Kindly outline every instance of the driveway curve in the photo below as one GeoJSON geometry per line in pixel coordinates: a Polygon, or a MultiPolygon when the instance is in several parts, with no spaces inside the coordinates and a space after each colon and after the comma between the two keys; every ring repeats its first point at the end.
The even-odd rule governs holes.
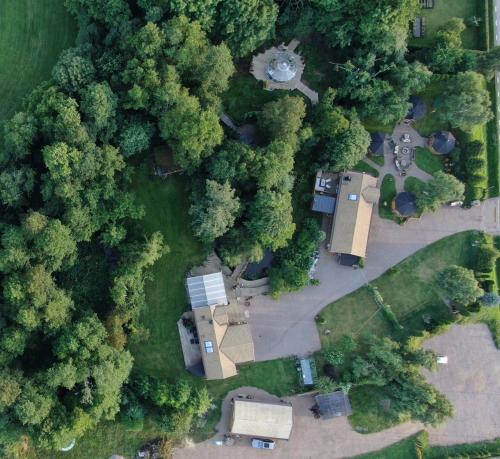
{"type": "Polygon", "coordinates": [[[415,252],[444,237],[468,230],[480,230],[496,235],[500,235],[500,201],[498,197],[484,202],[478,207],[467,209],[444,207],[434,214],[424,215],[421,219],[408,221],[403,227],[380,217],[374,212],[368,244],[367,261],[364,269],[355,270],[339,265],[331,254],[323,247],[317,269],[317,278],[321,281],[319,286],[310,286],[299,292],[285,295],[278,300],[272,300],[268,295],[254,298],[250,307],[250,320],[257,361],[269,360],[292,355],[305,355],[320,349],[320,339],[313,319],[325,306],[354,291],[366,283],[377,278],[387,270],[415,252]]]}

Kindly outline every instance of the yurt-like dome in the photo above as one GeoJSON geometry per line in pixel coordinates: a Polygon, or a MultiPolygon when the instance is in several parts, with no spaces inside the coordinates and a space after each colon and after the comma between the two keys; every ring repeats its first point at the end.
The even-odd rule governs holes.
{"type": "Polygon", "coordinates": [[[294,57],[290,53],[286,52],[277,52],[274,56],[270,62],[267,71],[269,76],[273,81],[280,82],[285,82],[289,81],[294,78],[297,72],[297,65],[294,57]]]}

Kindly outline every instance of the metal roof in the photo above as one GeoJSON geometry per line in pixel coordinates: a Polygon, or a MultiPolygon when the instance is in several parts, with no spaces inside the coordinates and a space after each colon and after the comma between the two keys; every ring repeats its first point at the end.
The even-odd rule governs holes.
{"type": "Polygon", "coordinates": [[[328,214],[333,214],[335,209],[336,199],[331,196],[315,194],[314,197],[312,210],[315,211],[328,214]]]}
{"type": "Polygon", "coordinates": [[[456,140],[452,133],[448,131],[439,131],[432,134],[431,138],[429,140],[429,144],[434,151],[440,154],[448,154],[455,148],[456,140]]]}
{"type": "Polygon", "coordinates": [[[416,197],[413,193],[409,192],[400,192],[395,199],[395,206],[397,211],[401,216],[406,217],[413,216],[418,213],[418,208],[416,204],[416,197]]]}
{"type": "Polygon", "coordinates": [[[321,416],[325,419],[330,419],[334,417],[344,416],[348,416],[352,414],[352,409],[347,395],[342,391],[336,391],[331,393],[318,395],[315,398],[316,404],[318,405],[321,416]]]}
{"type": "Polygon", "coordinates": [[[228,303],[222,273],[220,272],[201,276],[191,277],[187,279],[187,288],[192,309],[200,308],[213,305],[227,305],[228,303]]]}
{"type": "Polygon", "coordinates": [[[311,366],[312,362],[311,359],[307,358],[300,358],[300,363],[302,375],[303,384],[306,385],[314,385],[315,381],[314,380],[313,371],[311,366]]]}
{"type": "Polygon", "coordinates": [[[285,403],[267,403],[256,401],[235,399],[233,406],[233,413],[231,418],[230,433],[235,434],[268,438],[289,439],[293,424],[292,405],[285,403]]]}
{"type": "Polygon", "coordinates": [[[297,72],[297,65],[293,54],[285,51],[281,52],[277,52],[269,63],[267,71],[270,78],[277,82],[285,82],[289,81],[294,78],[297,72]]]}

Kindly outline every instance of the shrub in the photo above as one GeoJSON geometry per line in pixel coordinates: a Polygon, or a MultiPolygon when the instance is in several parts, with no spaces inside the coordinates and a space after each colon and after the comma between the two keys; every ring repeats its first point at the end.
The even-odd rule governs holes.
{"type": "Polygon", "coordinates": [[[476,259],[476,264],[475,268],[477,272],[489,273],[493,270],[496,261],[499,255],[498,250],[491,244],[484,244],[479,248],[476,259]]]}
{"type": "Polygon", "coordinates": [[[330,349],[324,352],[324,354],[325,360],[329,363],[334,366],[338,366],[343,364],[344,360],[344,354],[339,350],[334,349],[330,349]]]}
{"type": "Polygon", "coordinates": [[[334,391],[337,387],[336,383],[329,377],[327,376],[320,376],[317,381],[316,386],[317,390],[321,393],[329,393],[334,391]]]}

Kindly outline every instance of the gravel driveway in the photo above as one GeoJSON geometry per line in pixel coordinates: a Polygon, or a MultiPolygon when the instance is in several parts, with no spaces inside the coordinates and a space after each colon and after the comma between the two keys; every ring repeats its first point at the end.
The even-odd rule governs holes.
{"type": "Polygon", "coordinates": [[[356,270],[339,265],[333,256],[322,248],[317,270],[317,275],[321,285],[308,287],[300,292],[285,295],[277,302],[266,295],[254,298],[250,307],[250,321],[255,347],[256,359],[260,361],[274,359],[291,355],[305,355],[320,348],[320,341],[314,321],[315,315],[328,304],[342,297],[381,275],[388,269],[425,246],[446,236],[467,230],[474,229],[500,234],[499,218],[500,214],[500,200],[496,198],[484,202],[481,206],[466,210],[459,208],[444,207],[436,213],[425,215],[420,220],[411,220],[402,227],[389,220],[382,219],[374,212],[368,244],[367,260],[365,269],[356,270]]]}
{"type": "MultiPolygon", "coordinates": [[[[424,373],[429,381],[436,385],[454,404],[457,413],[453,419],[438,428],[428,428],[431,444],[444,445],[478,441],[500,437],[500,351],[495,348],[490,332],[484,324],[453,327],[446,333],[429,339],[424,346],[449,357],[449,364],[440,366],[436,373],[424,373]]],[[[272,454],[273,458],[309,459],[350,457],[383,448],[423,429],[420,423],[405,423],[379,433],[363,435],[354,431],[345,417],[325,421],[313,419],[309,409],[313,404],[313,397],[309,395],[289,397],[293,407],[294,424],[290,441],[279,441],[276,449],[272,454]]],[[[249,439],[242,439],[233,447],[216,446],[210,441],[176,451],[174,459],[250,459],[268,457],[269,452],[252,449],[249,445],[249,439]]],[[[219,427],[222,434],[229,418],[229,406],[226,399],[223,409],[224,413],[219,427]]],[[[268,396],[261,390],[241,388],[228,395],[229,399],[237,393],[248,393],[253,390],[257,396],[268,396]]]]}

